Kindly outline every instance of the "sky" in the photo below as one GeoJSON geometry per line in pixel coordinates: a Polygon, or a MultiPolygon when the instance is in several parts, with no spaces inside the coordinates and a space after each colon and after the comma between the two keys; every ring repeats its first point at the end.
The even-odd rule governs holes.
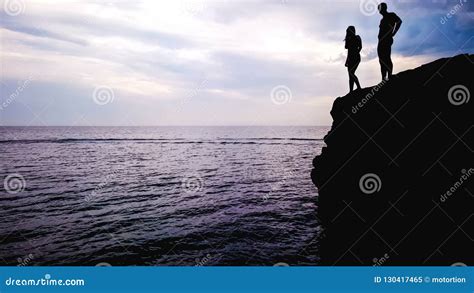
{"type": "MultiPolygon", "coordinates": [[[[329,125],[333,122],[329,113],[334,99],[348,93],[348,80],[345,62],[344,36],[347,26],[354,25],[363,42],[362,61],[357,72],[363,87],[372,86],[381,81],[376,51],[378,27],[381,17],[376,10],[377,0],[348,1],[312,0],[178,0],[160,1],[0,0],[0,37],[1,43],[0,70],[0,125],[48,126],[53,125],[84,126],[201,125],[329,125]]],[[[387,2],[390,11],[396,12],[404,21],[391,50],[396,73],[444,57],[474,52],[474,0],[438,1],[420,1],[400,0],[387,2]]]]}

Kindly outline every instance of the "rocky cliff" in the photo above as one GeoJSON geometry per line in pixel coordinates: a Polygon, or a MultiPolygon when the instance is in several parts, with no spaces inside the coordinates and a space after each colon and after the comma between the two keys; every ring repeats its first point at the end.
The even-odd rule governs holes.
{"type": "Polygon", "coordinates": [[[474,55],[464,55],[438,60],[415,69],[399,73],[389,81],[337,98],[331,111],[333,126],[325,138],[326,146],[313,162],[312,180],[319,190],[319,216],[324,228],[320,249],[322,265],[444,265],[461,264],[474,265],[474,215],[474,129],[474,101],[469,101],[474,90],[474,55]]]}

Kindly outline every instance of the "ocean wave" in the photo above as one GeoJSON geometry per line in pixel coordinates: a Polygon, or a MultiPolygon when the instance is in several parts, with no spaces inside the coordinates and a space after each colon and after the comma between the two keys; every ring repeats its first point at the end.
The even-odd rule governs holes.
{"type": "Polygon", "coordinates": [[[307,138],[277,138],[273,137],[271,138],[222,138],[202,140],[196,140],[180,138],[171,138],[173,139],[165,138],[76,138],[54,139],[22,139],[0,140],[0,143],[7,144],[23,144],[46,143],[92,143],[99,142],[97,143],[116,142],[138,142],[161,143],[191,144],[199,144],[203,143],[218,144],[261,144],[266,141],[277,141],[281,142],[294,141],[308,142],[319,141],[323,141],[323,139],[315,138],[317,139],[307,138]]]}

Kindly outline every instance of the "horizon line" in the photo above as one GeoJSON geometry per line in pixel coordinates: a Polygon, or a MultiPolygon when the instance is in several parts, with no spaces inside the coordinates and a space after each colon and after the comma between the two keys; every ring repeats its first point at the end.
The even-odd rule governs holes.
{"type": "Polygon", "coordinates": [[[331,127],[331,125],[0,125],[0,127],[331,127]]]}

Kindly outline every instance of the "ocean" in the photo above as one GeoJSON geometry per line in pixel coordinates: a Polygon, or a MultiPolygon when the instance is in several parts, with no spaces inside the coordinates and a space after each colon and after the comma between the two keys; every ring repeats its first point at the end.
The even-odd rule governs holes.
{"type": "Polygon", "coordinates": [[[328,127],[0,127],[0,145],[2,189],[0,200],[0,264],[13,266],[34,265],[174,265],[187,266],[222,265],[316,265],[319,258],[317,252],[320,227],[317,218],[317,191],[310,178],[313,157],[320,153],[328,127]]]}

